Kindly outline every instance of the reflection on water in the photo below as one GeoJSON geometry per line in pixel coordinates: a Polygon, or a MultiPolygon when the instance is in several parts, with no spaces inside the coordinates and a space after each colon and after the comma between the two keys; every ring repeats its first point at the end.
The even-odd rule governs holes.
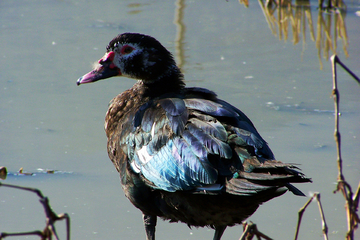
{"type": "MultiPolygon", "coordinates": [[[[327,11],[332,11],[336,10],[340,8],[345,8],[346,4],[341,0],[331,1],[333,0],[319,0],[318,3],[318,8],[327,11]]],[[[266,0],[265,4],[267,7],[270,6],[274,5],[279,6],[285,6],[292,5],[292,0],[279,0],[281,1],[275,0],[266,0]]],[[[308,0],[295,0],[295,6],[303,5],[304,3],[306,4],[310,1],[308,0]]],[[[239,3],[244,5],[246,7],[250,6],[248,0],[239,0],[239,3]]]]}
{"type": "Polygon", "coordinates": [[[299,44],[302,35],[302,40],[303,46],[301,56],[303,56],[306,44],[306,29],[308,26],[311,40],[316,43],[317,53],[319,61],[320,69],[323,69],[322,57],[329,60],[329,56],[337,53],[337,40],[341,39],[344,53],[347,58],[348,56],[348,40],[345,23],[346,9],[343,9],[329,13],[322,11],[318,11],[318,14],[315,31],[311,12],[310,1],[297,1],[293,6],[289,0],[287,5],[284,1],[282,6],[271,4],[267,4],[267,1],[263,0],[258,0],[259,4],[263,11],[264,16],[273,35],[278,36],[279,40],[287,41],[290,33],[289,26],[290,26],[292,33],[292,40],[294,45],[299,44]],[[330,33],[334,28],[334,34],[330,33]]]}
{"type": "MultiPolygon", "coordinates": [[[[323,59],[329,60],[330,55],[338,53],[338,40],[341,40],[342,49],[346,57],[349,57],[348,46],[349,44],[345,20],[347,10],[345,3],[341,0],[337,1],[338,8],[331,12],[319,10],[316,23],[313,22],[310,1],[308,0],[297,0],[294,5],[288,0],[282,1],[280,5],[268,0],[258,0],[259,4],[261,8],[269,28],[273,35],[286,42],[289,38],[290,30],[292,34],[292,41],[294,45],[299,44],[302,38],[302,46],[301,59],[306,49],[306,37],[307,27],[312,42],[315,42],[317,50],[317,56],[319,60],[320,69],[323,69],[323,59]],[[334,32],[332,33],[332,28],[334,32]]],[[[184,53],[183,44],[185,36],[186,27],[183,20],[184,16],[185,0],[177,0],[175,4],[174,24],[176,25],[175,50],[176,61],[181,69],[184,64],[184,53]]],[[[248,8],[249,4],[247,0],[238,0],[248,8]]],[[[319,1],[319,6],[323,7],[323,1],[319,1]]],[[[328,6],[331,6],[331,1],[329,1],[328,6]]]]}
{"type": "Polygon", "coordinates": [[[175,4],[176,8],[175,9],[174,19],[174,23],[176,26],[175,48],[175,53],[176,59],[175,59],[179,68],[182,69],[182,68],[185,63],[184,50],[183,46],[185,35],[186,26],[185,25],[183,21],[184,15],[185,4],[185,0],[177,0],[175,4]]]}

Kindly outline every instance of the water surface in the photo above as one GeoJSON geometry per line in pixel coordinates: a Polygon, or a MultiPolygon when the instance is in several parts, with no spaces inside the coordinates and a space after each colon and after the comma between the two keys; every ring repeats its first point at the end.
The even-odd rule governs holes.
{"type": "MultiPolygon", "coordinates": [[[[332,79],[329,57],[336,51],[346,65],[360,77],[359,18],[355,13],[359,8],[359,3],[349,3],[345,14],[319,14],[314,0],[309,8],[297,8],[270,15],[254,0],[247,9],[236,1],[183,1],[182,9],[169,1],[121,1],[69,0],[61,1],[19,0],[15,1],[1,1],[0,6],[0,80],[0,165],[6,166],[11,173],[16,173],[20,167],[37,174],[30,176],[11,175],[3,182],[38,188],[50,199],[51,205],[57,213],[67,212],[71,217],[71,239],[145,239],[140,211],[132,206],[121,191],[118,174],[107,156],[103,124],[108,102],[119,93],[132,86],[134,80],[118,78],[78,87],[75,80],[91,69],[91,64],[103,56],[107,43],[117,34],[128,31],[148,34],[155,37],[174,53],[184,72],[187,85],[205,87],[216,91],[219,96],[238,107],[250,117],[279,160],[299,164],[303,171],[314,180],[312,184],[298,184],[299,188],[306,193],[320,191],[331,238],[342,239],[346,230],[344,200],[340,194],[333,195],[337,175],[336,162],[336,149],[333,137],[334,126],[333,101],[331,97],[332,79]],[[37,173],[39,168],[63,171],[55,174],[37,173]],[[318,22],[324,25],[318,32],[318,22]],[[180,11],[180,17],[173,16],[180,11]]],[[[339,68],[338,73],[341,98],[341,127],[345,177],[355,190],[360,176],[360,124],[360,87],[348,74],[339,68]]],[[[44,228],[43,210],[34,194],[11,189],[0,188],[0,232],[26,231],[44,228]]],[[[307,200],[288,193],[263,205],[249,220],[257,223],[259,230],[276,239],[290,239],[294,236],[298,210],[307,200]]],[[[184,224],[174,224],[158,221],[157,239],[212,239],[212,229],[190,229],[184,224]]],[[[312,204],[305,214],[300,239],[321,239],[321,223],[316,205],[312,204]]],[[[239,226],[226,230],[223,239],[239,239],[243,228],[239,226]]],[[[58,233],[64,238],[64,223],[57,223],[58,233]]]]}

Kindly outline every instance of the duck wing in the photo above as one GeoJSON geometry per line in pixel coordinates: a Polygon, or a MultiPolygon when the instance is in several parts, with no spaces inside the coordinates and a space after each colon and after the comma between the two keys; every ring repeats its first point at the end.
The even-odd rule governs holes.
{"type": "Polygon", "coordinates": [[[170,192],[191,190],[196,192],[217,193],[224,191],[238,195],[251,195],[268,189],[286,185],[290,182],[297,182],[306,181],[304,177],[294,166],[276,161],[272,152],[265,141],[259,134],[252,123],[246,115],[225,101],[217,99],[210,91],[195,88],[188,91],[187,95],[179,97],[167,97],[150,100],[139,107],[136,111],[129,113],[126,129],[120,138],[120,146],[125,149],[131,169],[142,177],[145,183],[152,188],[164,190],[170,192]]]}

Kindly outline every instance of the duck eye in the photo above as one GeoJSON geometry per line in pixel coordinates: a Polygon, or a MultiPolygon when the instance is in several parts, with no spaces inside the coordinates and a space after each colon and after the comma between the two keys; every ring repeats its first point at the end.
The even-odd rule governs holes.
{"type": "Polygon", "coordinates": [[[133,47],[127,45],[125,46],[121,49],[121,53],[123,54],[127,54],[131,53],[134,49],[133,47]]]}

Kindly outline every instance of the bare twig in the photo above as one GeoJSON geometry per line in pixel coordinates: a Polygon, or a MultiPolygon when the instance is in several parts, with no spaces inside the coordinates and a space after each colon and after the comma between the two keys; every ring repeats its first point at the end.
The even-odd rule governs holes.
{"type": "Polygon", "coordinates": [[[17,233],[0,233],[0,240],[6,237],[11,236],[39,235],[42,239],[52,239],[52,236],[54,236],[56,240],[60,239],[59,238],[56,232],[55,225],[54,225],[56,221],[66,219],[66,233],[67,231],[66,239],[69,240],[70,238],[70,218],[67,213],[57,215],[52,209],[49,203],[49,199],[46,197],[44,197],[41,191],[35,188],[31,188],[18,186],[9,184],[5,184],[0,181],[0,186],[2,186],[29,191],[36,193],[40,199],[39,200],[43,207],[45,212],[46,218],[46,225],[43,231],[37,231],[17,233]]]}
{"type": "Polygon", "coordinates": [[[354,232],[358,225],[359,221],[359,217],[357,213],[359,202],[359,193],[360,183],[356,193],[354,196],[351,187],[345,180],[342,169],[341,146],[341,137],[339,129],[339,108],[340,96],[339,91],[337,85],[337,80],[336,63],[343,67],[360,85],[360,81],[358,77],[342,63],[336,55],[331,56],[333,79],[333,89],[332,93],[334,98],[335,112],[335,128],[334,135],[337,148],[337,158],[338,172],[337,187],[334,193],[341,191],[346,201],[345,207],[346,211],[347,219],[348,231],[346,235],[346,239],[350,240],[354,240],[354,232]]]}
{"type": "Polygon", "coordinates": [[[256,236],[258,240],[259,240],[262,238],[264,238],[266,240],[271,240],[273,239],[269,237],[259,231],[258,230],[256,224],[255,224],[252,222],[249,223],[245,222],[243,224],[243,229],[244,227],[243,233],[240,238],[239,240],[250,240],[255,236],[256,236]]]}
{"type": "Polygon", "coordinates": [[[36,235],[40,237],[42,238],[40,239],[46,239],[46,238],[45,234],[41,231],[37,230],[39,231],[24,232],[18,233],[6,233],[4,232],[0,233],[0,239],[2,239],[9,236],[23,236],[36,235]]]}
{"type": "Polygon", "coordinates": [[[311,202],[315,199],[317,200],[319,208],[320,215],[322,220],[322,227],[324,238],[326,240],[328,240],[328,234],[327,236],[328,230],[328,228],[326,223],[324,214],[322,206],[320,199],[320,193],[314,193],[313,195],[298,212],[298,221],[296,230],[294,240],[297,240],[298,239],[298,235],[300,228],[302,217],[306,209],[311,202]]]}
{"type": "Polygon", "coordinates": [[[328,238],[328,229],[325,219],[325,217],[322,206],[320,199],[320,193],[316,194],[313,195],[316,197],[316,198],[318,205],[321,218],[322,222],[322,229],[324,237],[325,240],[329,239],[328,238]]]}
{"type": "MultiPolygon", "coordinates": [[[[335,68],[334,64],[337,63],[345,70],[360,84],[360,80],[358,76],[353,73],[347,66],[343,64],[337,56],[337,55],[334,54],[331,58],[332,63],[333,67],[334,68],[335,68]]],[[[333,76],[334,78],[334,75],[333,76]]]]}
{"type": "Polygon", "coordinates": [[[298,235],[300,228],[302,217],[304,212],[307,207],[312,201],[314,198],[314,196],[312,196],[299,211],[298,214],[298,221],[296,230],[294,239],[296,240],[298,239],[298,235]]]}

